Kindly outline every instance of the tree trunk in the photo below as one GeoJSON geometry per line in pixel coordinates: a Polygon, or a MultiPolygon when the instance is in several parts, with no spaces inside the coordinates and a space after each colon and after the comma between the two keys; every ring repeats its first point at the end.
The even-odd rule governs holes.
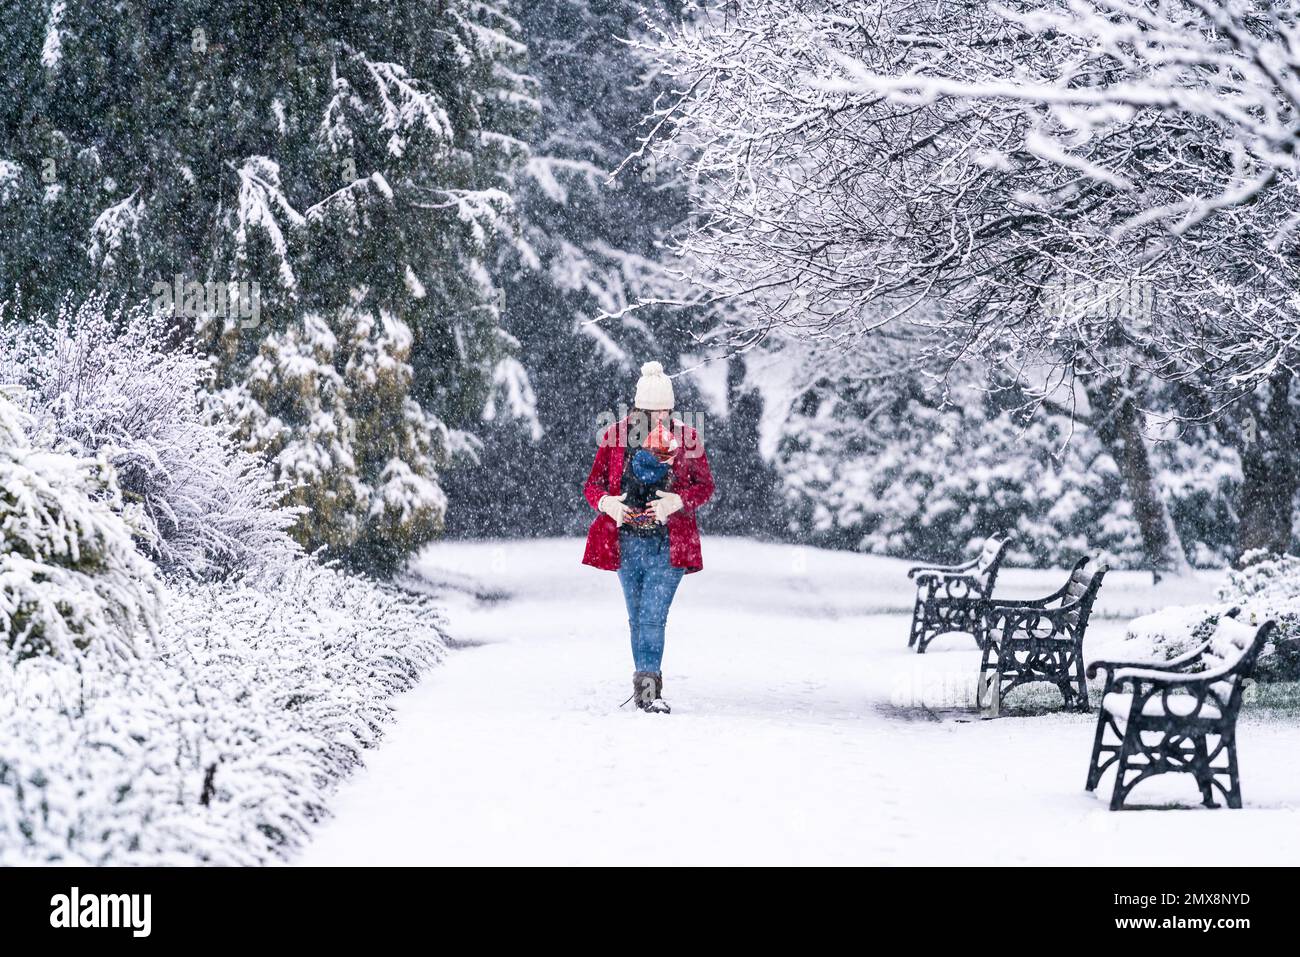
{"type": "Polygon", "coordinates": [[[1294,460],[1296,448],[1296,418],[1289,399],[1292,376],[1289,370],[1279,369],[1253,396],[1240,423],[1237,446],[1240,454],[1243,476],[1238,505],[1238,562],[1246,552],[1256,549],[1282,554],[1289,550],[1292,537],[1292,508],[1297,489],[1297,472],[1294,460]]]}
{"type": "Polygon", "coordinates": [[[759,451],[759,425],[762,414],[762,399],[756,391],[745,386],[745,370],[743,358],[733,356],[726,359],[726,417],[710,416],[707,434],[703,436],[716,476],[730,480],[718,482],[715,494],[709,505],[710,522],[716,527],[733,529],[737,532],[767,538],[776,533],[780,504],[777,477],[773,466],[763,460],[759,451]]]}
{"type": "Polygon", "coordinates": [[[1127,381],[1105,378],[1086,381],[1085,388],[1093,414],[1093,427],[1099,439],[1115,461],[1125,486],[1142,541],[1145,555],[1156,581],[1162,572],[1182,573],[1190,568],[1178,533],[1158,484],[1148,445],[1142,431],[1142,413],[1137,401],[1134,378],[1130,372],[1127,381]]]}

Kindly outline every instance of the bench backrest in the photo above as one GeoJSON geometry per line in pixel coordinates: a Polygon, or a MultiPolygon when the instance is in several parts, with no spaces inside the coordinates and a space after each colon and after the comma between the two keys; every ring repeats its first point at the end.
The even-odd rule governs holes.
{"type": "Polygon", "coordinates": [[[1245,680],[1253,674],[1256,661],[1276,624],[1270,620],[1257,628],[1236,618],[1235,610],[1220,617],[1213,634],[1202,652],[1202,661],[1211,669],[1227,669],[1222,679],[1213,683],[1214,692],[1232,710],[1240,705],[1245,680]]]}
{"type": "Polygon", "coordinates": [[[1001,551],[1002,543],[997,537],[989,537],[985,542],[976,564],[976,571],[980,574],[984,574],[993,564],[1001,551]]]}
{"type": "Polygon", "coordinates": [[[1086,624],[1086,618],[1090,613],[1092,604],[1107,569],[1098,556],[1082,560],[1075,565],[1063,590],[1060,600],[1061,607],[1074,606],[1066,613],[1065,618],[1072,628],[1079,628],[1081,621],[1086,624]]]}
{"type": "Polygon", "coordinates": [[[1238,662],[1254,643],[1259,629],[1232,617],[1225,615],[1220,618],[1204,652],[1207,665],[1211,667],[1229,666],[1238,662]]]}
{"type": "Polygon", "coordinates": [[[1091,582],[1093,574],[1090,570],[1091,563],[1078,565],[1073,569],[1065,587],[1065,592],[1063,598],[1063,604],[1068,604],[1076,602],[1086,593],[1091,582]]]}
{"type": "Polygon", "coordinates": [[[985,542],[981,552],[977,559],[974,571],[977,576],[985,577],[983,593],[986,597],[992,594],[1002,559],[1008,546],[1008,539],[991,536],[985,542]]]}

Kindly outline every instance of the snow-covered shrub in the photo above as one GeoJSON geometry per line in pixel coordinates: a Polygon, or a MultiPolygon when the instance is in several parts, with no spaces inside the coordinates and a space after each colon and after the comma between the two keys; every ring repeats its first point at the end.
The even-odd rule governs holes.
{"type": "Polygon", "coordinates": [[[229,429],[206,411],[203,388],[209,371],[207,362],[185,343],[169,342],[161,323],[141,308],[124,314],[108,311],[101,300],[93,299],[75,307],[66,304],[52,321],[22,321],[11,315],[4,324],[0,353],[0,383],[21,386],[41,444],[79,456],[103,454],[114,467],[123,499],[143,530],[138,542],[164,569],[205,577],[289,560],[299,551],[287,532],[297,513],[283,504],[267,468],[257,456],[238,447],[229,429]]]}
{"type": "Polygon", "coordinates": [[[1153,444],[1153,461],[1157,468],[1157,480],[1165,495],[1171,517],[1179,532],[1190,562],[1196,567],[1224,567],[1235,558],[1238,545],[1237,532],[1239,524],[1238,506],[1242,482],[1242,464],[1238,452],[1215,436],[1210,429],[1201,428],[1185,432],[1183,436],[1153,444]]]}
{"type": "Polygon", "coordinates": [[[1232,606],[1215,604],[1216,605],[1170,606],[1131,620],[1124,640],[1137,643],[1124,651],[1122,658],[1137,660],[1169,660],[1185,654],[1210,637],[1219,617],[1232,606]]]}
{"type": "Polygon", "coordinates": [[[1238,618],[1255,626],[1271,619],[1277,622],[1277,629],[1261,654],[1256,674],[1261,680],[1286,681],[1300,680],[1300,558],[1289,555],[1277,555],[1256,551],[1243,556],[1243,569],[1231,571],[1214,604],[1170,607],[1134,620],[1125,635],[1141,651],[1136,657],[1172,658],[1184,653],[1206,639],[1222,614],[1234,607],[1239,609],[1238,618]]]}
{"type": "Polygon", "coordinates": [[[111,666],[94,658],[80,672],[50,658],[0,664],[0,863],[145,864],[255,864],[283,858],[302,845],[337,781],[360,763],[362,752],[376,743],[391,712],[386,699],[412,686],[418,674],[441,658],[445,645],[430,600],[299,559],[276,577],[233,577],[215,581],[177,580],[170,585],[153,656],[111,666]]]}
{"type": "Polygon", "coordinates": [[[411,330],[399,318],[383,310],[376,313],[358,306],[327,317],[310,313],[301,323],[266,338],[242,382],[221,391],[217,398],[225,416],[236,425],[245,448],[271,460],[279,481],[289,489],[289,502],[305,508],[293,534],[311,550],[324,546],[331,557],[388,572],[442,530],[447,503],[438,475],[454,438],[445,425],[411,398],[411,330]]]}
{"type": "Polygon", "coordinates": [[[1280,680],[1300,680],[1300,558],[1290,555],[1277,555],[1256,551],[1242,555],[1242,569],[1231,572],[1219,595],[1221,602],[1241,608],[1240,617],[1255,624],[1271,619],[1277,621],[1277,629],[1260,663],[1260,676],[1280,680]]]}
{"type": "MultiPolygon", "coordinates": [[[[1029,420],[980,388],[959,384],[945,397],[923,387],[920,376],[884,382],[829,380],[804,392],[795,402],[780,431],[775,463],[791,513],[789,532],[821,544],[933,560],[961,560],[988,535],[1004,531],[1012,533],[1012,563],[1070,565],[1082,554],[1100,552],[1114,566],[1144,565],[1141,537],[1116,460],[1086,425],[1061,412],[1043,408],[1029,420]]],[[[1152,456],[1186,548],[1200,565],[1223,565],[1230,556],[1235,519],[1233,500],[1241,475],[1236,455],[1207,436],[1188,435],[1179,442],[1153,443],[1152,456]]]]}
{"type": "Polygon", "coordinates": [[[158,583],[153,565],[136,551],[131,530],[120,514],[120,498],[111,466],[102,458],[89,458],[33,448],[25,432],[24,416],[5,398],[0,395],[0,647],[7,662],[45,655],[75,666],[91,648],[114,659],[136,656],[157,622],[158,583]]]}
{"type": "Polygon", "coordinates": [[[227,431],[207,421],[195,389],[204,364],[188,350],[166,348],[143,316],[111,317],[90,308],[64,314],[51,327],[10,327],[3,353],[7,380],[18,385],[30,416],[0,396],[0,650],[0,750],[0,863],[254,864],[285,856],[303,842],[335,782],[356,766],[389,715],[387,700],[441,656],[444,644],[431,600],[314,563],[283,532],[293,515],[276,505],[273,486],[253,456],[234,447],[227,431]],[[163,584],[147,554],[179,572],[163,584]]]}

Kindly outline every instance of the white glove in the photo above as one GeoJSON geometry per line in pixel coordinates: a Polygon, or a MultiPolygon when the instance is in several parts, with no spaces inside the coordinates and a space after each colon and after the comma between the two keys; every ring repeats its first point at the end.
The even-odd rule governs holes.
{"type": "Polygon", "coordinates": [[[621,526],[626,519],[627,508],[623,503],[626,493],[619,496],[605,495],[598,500],[598,510],[604,513],[613,519],[617,526],[621,526]]]}
{"type": "Polygon", "coordinates": [[[672,492],[656,491],[657,500],[650,503],[650,507],[653,511],[658,522],[662,524],[666,522],[669,516],[685,507],[680,495],[672,492]]]}

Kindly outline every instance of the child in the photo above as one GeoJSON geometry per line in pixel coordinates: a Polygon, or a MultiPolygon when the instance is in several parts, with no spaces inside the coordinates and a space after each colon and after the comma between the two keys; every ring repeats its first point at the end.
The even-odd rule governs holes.
{"type": "Polygon", "coordinates": [[[658,521],[650,505],[655,501],[657,491],[671,491],[672,479],[672,465],[678,444],[676,439],[662,423],[649,433],[642,447],[628,457],[623,476],[622,489],[628,493],[624,503],[627,508],[625,527],[635,534],[666,536],[668,527],[658,521]]]}

